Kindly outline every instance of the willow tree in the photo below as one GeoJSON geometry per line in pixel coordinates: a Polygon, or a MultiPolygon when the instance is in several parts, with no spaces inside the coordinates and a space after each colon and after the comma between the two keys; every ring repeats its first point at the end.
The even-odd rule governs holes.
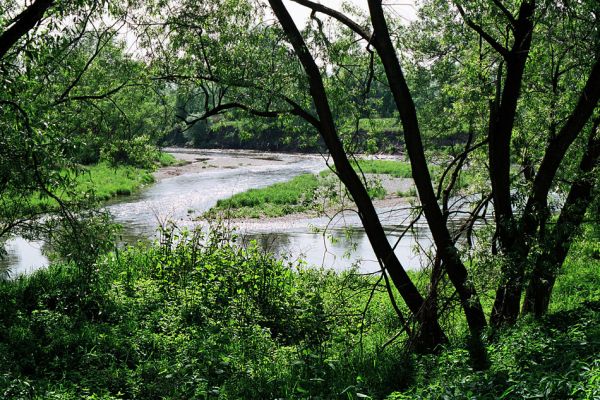
{"type": "MultiPolygon", "coordinates": [[[[176,8],[156,8],[155,12],[168,17],[147,25],[160,26],[161,34],[148,41],[164,72],[160,78],[198,86],[205,103],[204,112],[189,118],[189,124],[239,108],[254,116],[286,119],[298,117],[319,134],[326,145],[338,175],[355,202],[361,220],[384,274],[389,276],[421,326],[420,343],[431,349],[447,340],[438,321],[435,291],[437,279],[433,279],[429,294],[420,293],[393,252],[360,175],[353,171],[340,127],[348,114],[364,112],[360,98],[369,97],[373,79],[383,79],[392,95],[403,127],[403,136],[422,210],[432,234],[439,270],[445,274],[455,290],[472,335],[477,338],[488,323],[465,261],[467,256],[456,244],[460,233],[450,228],[452,211],[450,201],[457,178],[467,161],[487,146],[483,162],[489,166],[486,173],[490,188],[473,206],[464,229],[472,231],[474,221],[485,216],[486,203],[494,204],[495,235],[486,243],[501,261],[496,299],[491,318],[495,326],[516,320],[525,277],[532,277],[531,291],[535,292],[535,274],[528,274],[533,244],[539,243],[540,229],[553,218],[545,205],[558,184],[557,172],[560,166],[579,177],[568,186],[576,191],[563,202],[563,210],[574,210],[570,203],[577,202],[577,212],[562,215],[578,226],[598,180],[593,173],[598,158],[595,145],[596,125],[590,127],[590,141],[580,140],[600,97],[597,18],[594,2],[571,5],[537,4],[532,1],[452,4],[432,0],[423,10],[439,9],[440,14],[423,14],[421,33],[432,32],[431,44],[451,43],[439,56],[427,56],[419,63],[408,39],[413,37],[386,13],[381,0],[368,0],[368,16],[364,18],[359,13],[341,12],[309,0],[292,0],[312,10],[312,22],[300,32],[282,1],[269,0],[269,6],[240,1],[201,3],[189,0],[178,4],[176,8]],[[422,133],[435,129],[435,120],[447,120],[444,110],[408,85],[405,68],[434,71],[441,59],[461,74],[465,69],[462,57],[476,57],[480,61],[470,68],[483,83],[481,92],[461,92],[463,81],[458,81],[449,104],[465,103],[468,111],[458,124],[470,134],[464,149],[447,165],[440,184],[433,186],[422,133]],[[548,90],[543,84],[544,60],[558,58],[576,64],[565,71],[557,66],[555,91],[548,93],[555,105],[524,104],[524,94],[548,90]],[[553,130],[536,137],[536,148],[521,160],[512,150],[530,141],[540,122],[523,116],[551,114],[553,130]],[[562,41],[571,34],[590,31],[586,52],[576,40],[562,41]],[[580,166],[564,165],[567,154],[581,158],[580,166]],[[571,22],[558,31],[549,29],[564,17],[571,22]],[[516,174],[513,166],[521,164],[526,166],[516,174]],[[374,76],[379,65],[384,76],[374,76]],[[347,80],[358,84],[349,89],[347,80]],[[268,19],[272,12],[278,24],[268,19]],[[342,80],[340,71],[349,71],[342,80]],[[531,59],[531,53],[543,61],[531,59]],[[549,39],[555,48],[548,49],[549,39]]],[[[559,265],[565,257],[557,257],[559,265]]]]}
{"type": "Polygon", "coordinates": [[[38,0],[31,2],[2,2],[0,8],[0,240],[17,233],[29,237],[46,239],[61,232],[71,232],[71,254],[78,253],[81,261],[92,262],[100,247],[100,236],[94,237],[90,224],[78,223],[79,218],[90,217],[89,221],[103,215],[92,210],[96,204],[92,191],[83,194],[75,179],[76,175],[86,173],[81,165],[97,162],[102,148],[157,130],[162,118],[156,112],[161,101],[144,79],[145,65],[126,54],[124,44],[117,39],[126,9],[106,1],[53,1],[38,0]],[[102,22],[109,15],[115,18],[109,22],[102,22]],[[49,214],[59,218],[39,218],[49,214]],[[64,229],[56,229],[59,222],[64,229]]]}

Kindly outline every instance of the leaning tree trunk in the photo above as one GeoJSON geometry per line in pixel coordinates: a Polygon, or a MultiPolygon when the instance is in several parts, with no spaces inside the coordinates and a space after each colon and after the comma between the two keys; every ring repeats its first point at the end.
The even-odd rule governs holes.
{"type": "Polygon", "coordinates": [[[375,30],[375,35],[342,13],[310,0],[291,0],[311,9],[315,12],[321,12],[337,20],[346,26],[375,48],[384,65],[388,81],[401,117],[406,142],[414,178],[428,223],[432,231],[432,235],[439,254],[443,262],[443,266],[456,289],[459,294],[466,317],[471,331],[478,334],[486,324],[485,316],[473,286],[469,283],[466,269],[462,263],[447,228],[446,223],[437,203],[437,199],[434,193],[429,172],[425,158],[415,109],[410,92],[407,86],[391,40],[381,6],[378,2],[370,2],[371,16],[375,30]]]}
{"type": "Polygon", "coordinates": [[[486,324],[486,320],[482,307],[475,290],[468,278],[468,274],[455,246],[439,206],[433,188],[423,148],[415,107],[396,54],[395,49],[391,40],[380,0],[369,0],[369,6],[374,32],[373,43],[383,64],[388,82],[400,115],[403,127],[406,146],[411,164],[412,173],[422,206],[436,246],[448,276],[458,293],[470,329],[477,337],[486,324]]]}
{"type": "Polygon", "coordinates": [[[437,320],[436,321],[423,320],[425,314],[423,312],[424,300],[395,255],[382,226],[372,202],[365,187],[351,165],[344,150],[336,129],[326,93],[319,70],[304,41],[287,10],[281,0],[269,0],[270,5],[292,45],[308,77],[310,93],[319,118],[318,129],[332,157],[340,179],[345,185],[357,206],[360,218],[375,254],[384,267],[388,272],[400,294],[413,314],[420,320],[424,333],[423,340],[420,344],[423,348],[432,349],[448,341],[437,320]]]}
{"type": "Polygon", "coordinates": [[[579,176],[572,185],[558,220],[544,244],[544,251],[537,257],[526,292],[522,313],[532,313],[538,318],[547,312],[553,287],[558,273],[564,262],[576,233],[581,225],[587,209],[593,199],[592,193],[599,180],[598,175],[593,173],[600,163],[600,137],[596,136],[600,121],[598,117],[594,122],[585,152],[579,164],[579,176]]]}
{"type": "Polygon", "coordinates": [[[0,36],[0,59],[4,57],[9,50],[24,36],[42,20],[45,12],[54,4],[54,0],[36,0],[17,16],[14,21],[0,36]]]}

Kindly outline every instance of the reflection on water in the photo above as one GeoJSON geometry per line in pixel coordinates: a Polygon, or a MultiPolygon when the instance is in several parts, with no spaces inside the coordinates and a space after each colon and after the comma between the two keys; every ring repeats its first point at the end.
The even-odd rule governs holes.
{"type": "MultiPolygon", "coordinates": [[[[189,173],[164,179],[134,196],[120,199],[106,207],[123,227],[122,240],[127,244],[155,237],[158,224],[172,219],[179,227],[198,225],[196,218],[211,207],[219,200],[249,189],[264,187],[274,183],[286,181],[302,173],[315,173],[325,168],[325,163],[321,157],[281,154],[274,155],[250,153],[246,158],[261,160],[257,163],[241,163],[234,168],[200,168],[189,173]]],[[[271,221],[260,220],[242,223],[238,231],[243,242],[256,241],[260,247],[290,260],[303,259],[309,264],[340,270],[357,263],[363,272],[371,272],[380,269],[356,214],[340,214],[333,222],[326,218],[286,219],[271,221]],[[313,232],[315,227],[321,230],[327,226],[326,234],[313,232]]],[[[39,243],[29,243],[21,238],[14,238],[8,244],[9,256],[0,263],[0,269],[10,266],[11,276],[47,265],[47,260],[41,252],[39,243]]],[[[413,250],[416,244],[426,249],[431,247],[428,229],[421,227],[416,235],[408,234],[397,245],[395,251],[403,265],[411,270],[419,268],[423,263],[413,250]]],[[[388,237],[393,246],[409,215],[407,210],[389,208],[379,212],[388,230],[388,237]]],[[[194,152],[197,158],[211,157],[214,161],[220,157],[232,157],[230,153],[194,152]]],[[[245,156],[238,152],[234,157],[245,156]]]]}
{"type": "Polygon", "coordinates": [[[0,258],[0,278],[12,278],[22,274],[29,273],[37,269],[48,266],[48,261],[42,252],[43,241],[28,241],[21,237],[15,237],[6,241],[3,246],[6,254],[0,258]]]}
{"type": "MultiPolygon", "coordinates": [[[[342,270],[354,265],[358,265],[361,272],[368,273],[378,271],[380,268],[365,232],[359,228],[341,229],[335,228],[319,234],[306,231],[302,232],[248,233],[242,235],[243,240],[247,242],[254,240],[261,248],[274,253],[291,261],[302,259],[309,265],[320,266],[337,270],[342,270]]],[[[426,263],[415,250],[415,246],[419,245],[426,249],[431,248],[431,241],[425,233],[417,235],[407,234],[400,242],[396,244],[397,234],[388,232],[388,239],[392,245],[396,245],[395,252],[403,266],[407,269],[418,269],[426,263]]]]}

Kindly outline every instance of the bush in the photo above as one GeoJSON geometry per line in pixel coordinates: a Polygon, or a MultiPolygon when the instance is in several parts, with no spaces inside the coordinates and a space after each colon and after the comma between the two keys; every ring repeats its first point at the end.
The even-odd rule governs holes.
{"type": "Polygon", "coordinates": [[[130,140],[124,139],[115,140],[107,144],[101,151],[100,159],[106,161],[112,165],[131,165],[139,168],[150,169],[154,167],[155,163],[160,157],[160,152],[152,143],[149,136],[145,135],[140,135],[130,140]]]}

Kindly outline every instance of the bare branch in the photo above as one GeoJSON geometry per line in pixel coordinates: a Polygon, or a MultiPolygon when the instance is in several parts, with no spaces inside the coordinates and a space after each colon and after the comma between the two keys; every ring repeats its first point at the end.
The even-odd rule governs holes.
{"type": "Polygon", "coordinates": [[[345,25],[365,40],[369,42],[371,41],[372,34],[369,30],[362,27],[357,23],[351,19],[347,16],[335,10],[315,2],[308,0],[291,0],[294,2],[311,9],[314,12],[320,12],[333,18],[345,25]]]}

